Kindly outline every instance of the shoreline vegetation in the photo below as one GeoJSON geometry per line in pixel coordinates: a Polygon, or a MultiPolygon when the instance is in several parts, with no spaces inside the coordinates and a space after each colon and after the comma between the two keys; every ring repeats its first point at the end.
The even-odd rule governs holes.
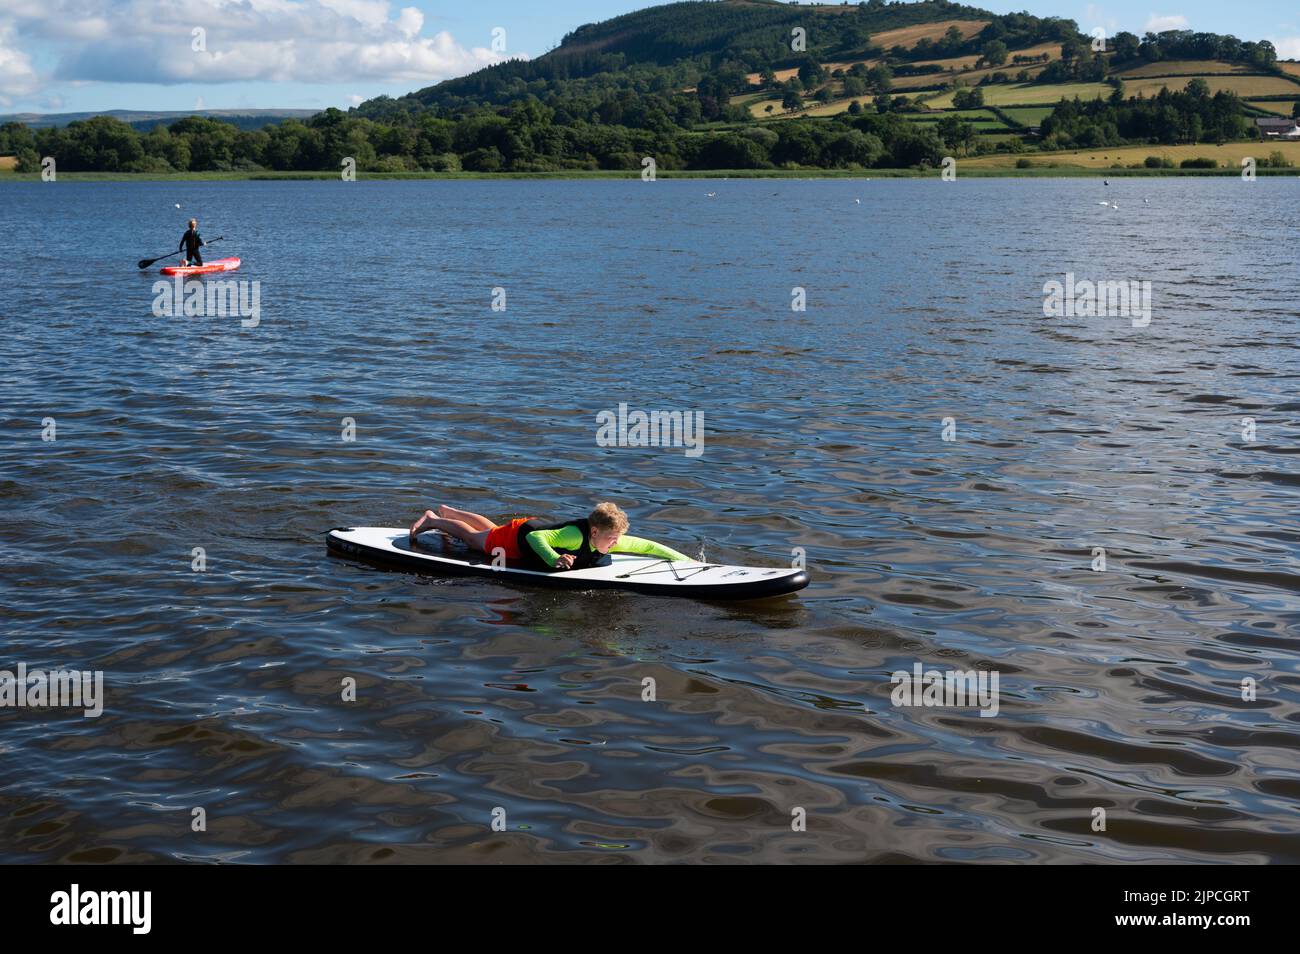
{"type": "MultiPolygon", "coordinates": [[[[1120,168],[1061,165],[1045,161],[1030,168],[979,166],[964,167],[959,159],[956,178],[1082,178],[1241,177],[1241,168],[1120,168]]],[[[856,170],[818,169],[788,170],[735,169],[659,171],[655,179],[725,180],[732,179],[828,179],[869,181],[875,179],[940,179],[940,168],[926,169],[878,169],[856,170]]],[[[79,182],[149,182],[312,181],[340,180],[339,171],[247,172],[140,173],[78,172],[59,173],[56,181],[79,182]]],[[[355,181],[550,180],[640,180],[640,172],[623,170],[568,170],[543,172],[449,172],[357,173],[355,181]]],[[[0,182],[41,183],[40,173],[0,173],[0,182]]],[[[1296,168],[1260,168],[1256,169],[1256,177],[1300,177],[1296,168]]]]}

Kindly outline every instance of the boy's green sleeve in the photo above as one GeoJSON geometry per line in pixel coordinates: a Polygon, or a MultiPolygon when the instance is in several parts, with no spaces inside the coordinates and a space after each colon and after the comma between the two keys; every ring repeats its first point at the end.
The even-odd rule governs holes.
{"type": "Polygon", "coordinates": [[[657,557],[664,560],[684,562],[690,562],[690,558],[672,549],[650,540],[633,536],[623,535],[611,552],[627,553],[657,557]]]}
{"type": "Polygon", "coordinates": [[[568,525],[557,530],[544,530],[534,531],[526,535],[525,540],[547,566],[554,567],[560,557],[555,548],[577,550],[582,544],[582,533],[576,525],[568,525]]]}

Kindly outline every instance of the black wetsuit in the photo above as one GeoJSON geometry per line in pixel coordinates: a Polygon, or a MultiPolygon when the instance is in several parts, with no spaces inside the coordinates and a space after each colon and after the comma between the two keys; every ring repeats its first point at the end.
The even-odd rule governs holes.
{"type": "Polygon", "coordinates": [[[195,229],[189,229],[183,236],[179,247],[184,250],[187,261],[192,265],[203,265],[200,248],[205,244],[195,229]]]}

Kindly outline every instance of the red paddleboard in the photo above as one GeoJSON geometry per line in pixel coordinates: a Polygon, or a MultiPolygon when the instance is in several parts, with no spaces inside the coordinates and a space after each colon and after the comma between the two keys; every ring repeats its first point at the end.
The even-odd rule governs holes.
{"type": "Polygon", "coordinates": [[[242,262],[239,258],[227,258],[213,261],[200,266],[169,266],[161,268],[161,274],[171,276],[190,276],[237,270],[242,262]]]}

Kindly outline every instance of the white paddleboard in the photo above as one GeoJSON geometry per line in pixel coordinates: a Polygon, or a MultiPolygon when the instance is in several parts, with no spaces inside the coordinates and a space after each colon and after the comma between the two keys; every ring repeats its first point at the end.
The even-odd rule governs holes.
{"type": "Polygon", "coordinates": [[[419,572],[443,575],[472,575],[514,582],[580,589],[616,588],[657,595],[680,596],[702,599],[750,599],[788,594],[808,586],[809,579],[803,569],[734,566],[662,560],[638,555],[614,553],[610,565],[579,570],[546,572],[516,566],[494,567],[486,555],[471,552],[438,532],[422,532],[413,548],[408,541],[408,531],[401,528],[364,527],[330,529],[326,541],[331,552],[419,572]]]}

